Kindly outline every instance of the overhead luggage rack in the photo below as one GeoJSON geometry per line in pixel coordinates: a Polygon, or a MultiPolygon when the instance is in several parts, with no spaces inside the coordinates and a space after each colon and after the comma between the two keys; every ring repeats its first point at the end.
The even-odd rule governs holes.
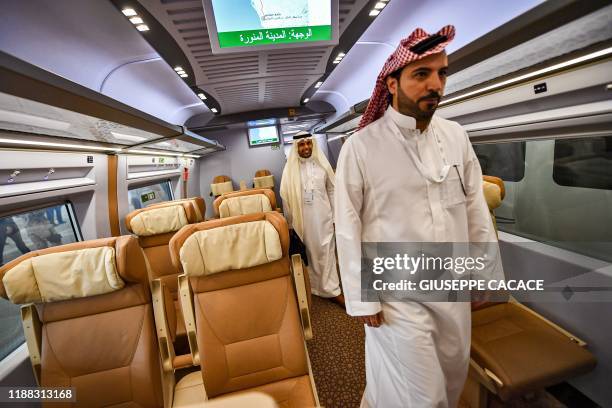
{"type": "Polygon", "coordinates": [[[154,154],[197,158],[202,151],[208,153],[226,149],[220,143],[189,131],[184,127],[171,124],[148,114],[5,53],[0,52],[0,147],[64,150],[98,151],[113,153],[154,154]],[[27,140],[22,136],[28,134],[27,140]]]}

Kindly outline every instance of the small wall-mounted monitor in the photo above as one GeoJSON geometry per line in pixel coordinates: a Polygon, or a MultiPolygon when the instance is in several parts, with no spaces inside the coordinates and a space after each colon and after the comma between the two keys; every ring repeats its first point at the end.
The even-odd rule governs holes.
{"type": "Polygon", "coordinates": [[[339,32],[338,17],[338,8],[339,0],[203,0],[206,21],[210,36],[212,52],[216,54],[266,49],[273,49],[292,48],[298,46],[309,46],[334,45],[338,43],[339,32]]]}
{"type": "Polygon", "coordinates": [[[263,127],[249,128],[248,131],[248,137],[249,147],[253,147],[272,144],[277,144],[280,142],[278,130],[276,126],[267,126],[263,127]]]}

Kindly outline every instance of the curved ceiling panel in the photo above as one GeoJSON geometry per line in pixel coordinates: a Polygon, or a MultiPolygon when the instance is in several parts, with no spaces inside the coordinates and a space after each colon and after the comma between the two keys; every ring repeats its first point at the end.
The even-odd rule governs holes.
{"type": "Polygon", "coordinates": [[[30,0],[26,1],[3,1],[0,16],[0,49],[19,58],[85,86],[98,91],[105,78],[113,69],[127,62],[156,57],[157,53],[134,29],[130,23],[120,15],[110,2],[91,0],[65,0],[59,1],[30,0]]]}
{"type": "MultiPolygon", "coordinates": [[[[161,23],[179,45],[188,59],[195,76],[196,86],[204,90],[211,95],[220,103],[222,114],[228,114],[293,106],[299,106],[302,94],[325,74],[329,59],[334,46],[314,47],[217,55],[212,54],[209,36],[201,0],[139,0],[140,4],[161,23]]],[[[339,0],[339,21],[341,34],[369,0],[339,0]]]]}
{"type": "Polygon", "coordinates": [[[182,125],[191,112],[200,113],[207,111],[204,105],[167,63],[159,58],[136,63],[125,65],[115,71],[109,76],[104,85],[104,94],[131,106],[139,105],[139,109],[168,122],[182,125]]]}
{"type": "Polygon", "coordinates": [[[0,49],[21,59],[127,104],[135,108],[175,124],[183,124],[187,117],[207,110],[190,89],[159,56],[134,27],[109,1],[95,0],[29,0],[25,1],[3,1],[0,16],[0,49]],[[155,101],[144,96],[155,96],[155,101]],[[199,102],[202,108],[192,105],[199,102]],[[156,62],[148,65],[151,60],[156,62]]]}
{"type": "MultiPolygon", "coordinates": [[[[457,32],[455,39],[448,47],[449,54],[456,50],[539,4],[543,0],[518,0],[510,2],[495,2],[479,0],[470,0],[462,1],[446,0],[433,2],[424,0],[392,0],[376,18],[314,96],[312,100],[324,100],[333,103],[329,95],[319,91],[330,91],[339,92],[347,98],[351,106],[369,97],[372,91],[377,76],[386,59],[400,41],[418,27],[433,33],[449,23],[455,25],[457,32]]],[[[335,106],[337,110],[336,117],[345,112],[335,106]]]]}

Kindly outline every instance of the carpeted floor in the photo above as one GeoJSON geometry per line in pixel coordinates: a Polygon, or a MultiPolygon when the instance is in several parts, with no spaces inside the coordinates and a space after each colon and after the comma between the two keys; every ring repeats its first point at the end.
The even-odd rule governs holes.
{"type": "MultiPolygon", "coordinates": [[[[365,384],[364,328],[353,318],[349,317],[341,307],[331,301],[315,296],[311,296],[313,301],[311,314],[314,336],[307,344],[319,397],[321,405],[326,408],[348,408],[359,407],[365,384]]],[[[567,407],[549,393],[543,390],[533,394],[528,398],[521,398],[505,404],[500,402],[491,401],[491,408],[505,407],[510,408],[560,408],[567,407]]],[[[467,408],[465,404],[460,404],[460,408],[467,408]]]]}
{"type": "Polygon", "coordinates": [[[312,296],[313,301],[311,315],[314,337],[307,345],[319,397],[321,405],[326,408],[346,408],[359,407],[365,384],[364,328],[353,318],[348,316],[340,306],[328,300],[312,296]]]}

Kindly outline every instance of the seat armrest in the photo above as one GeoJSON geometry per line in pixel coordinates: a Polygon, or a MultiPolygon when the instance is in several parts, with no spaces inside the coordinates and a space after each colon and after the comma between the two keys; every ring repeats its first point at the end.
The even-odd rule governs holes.
{"type": "Polygon", "coordinates": [[[21,315],[23,328],[27,346],[32,367],[36,381],[39,386],[41,385],[41,355],[42,333],[42,325],[39,318],[37,310],[33,304],[29,304],[21,306],[21,315]]]}
{"type": "MultiPolygon", "coordinates": [[[[151,286],[154,316],[159,349],[162,363],[162,367],[165,372],[173,372],[174,368],[174,363],[175,353],[173,345],[173,332],[169,325],[168,312],[174,314],[174,307],[168,307],[167,302],[171,298],[167,288],[160,279],[156,279],[151,282],[151,286]]],[[[173,321],[176,322],[176,316],[173,321]]]]}
{"type": "Polygon", "coordinates": [[[196,328],[193,301],[193,296],[188,277],[183,274],[178,276],[179,296],[180,304],[185,324],[186,333],[191,353],[193,366],[199,366],[200,362],[199,351],[197,342],[196,328]]]}
{"type": "Polygon", "coordinates": [[[292,274],[298,302],[299,311],[305,339],[310,341],[313,337],[313,335],[309,310],[309,305],[306,281],[307,277],[305,274],[305,269],[302,262],[301,256],[298,254],[293,254],[291,258],[292,274]]]}

